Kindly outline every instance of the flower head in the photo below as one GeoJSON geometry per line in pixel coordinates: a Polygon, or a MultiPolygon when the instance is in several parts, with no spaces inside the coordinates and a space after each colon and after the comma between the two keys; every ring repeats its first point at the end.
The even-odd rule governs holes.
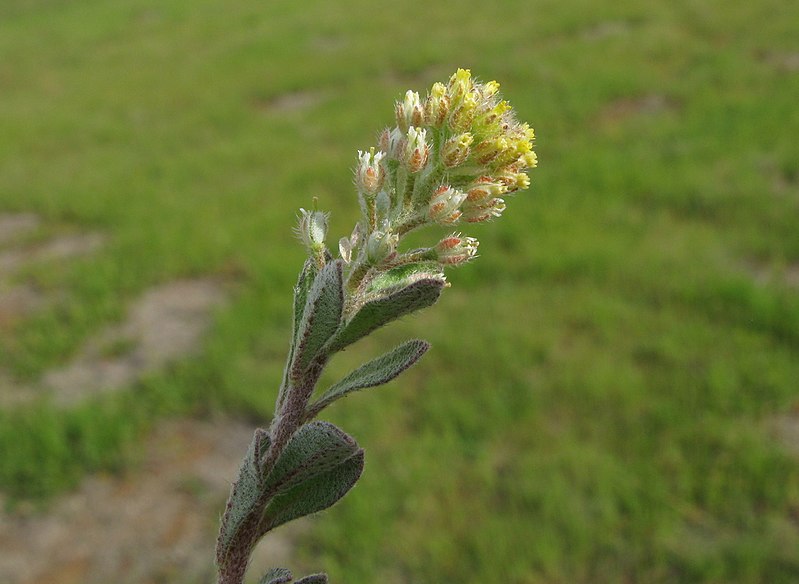
{"type": "Polygon", "coordinates": [[[408,171],[412,173],[417,173],[426,166],[430,152],[430,148],[426,141],[426,130],[412,126],[408,129],[406,139],[402,155],[402,159],[408,171]]]}
{"type": "Polygon", "coordinates": [[[383,184],[385,177],[385,171],[381,163],[382,159],[385,155],[382,151],[376,153],[373,147],[369,152],[358,151],[358,156],[359,162],[355,172],[355,179],[358,190],[363,193],[369,195],[374,195],[379,191],[383,184]]]}
{"type": "Polygon", "coordinates": [[[309,211],[301,208],[297,226],[294,231],[309,251],[314,255],[318,254],[324,250],[324,245],[328,227],[328,214],[317,210],[309,211]]]}
{"type": "Polygon", "coordinates": [[[479,243],[477,239],[469,237],[462,237],[460,233],[456,233],[444,238],[433,248],[440,263],[447,265],[456,265],[464,263],[476,257],[478,247],[479,243]]]}

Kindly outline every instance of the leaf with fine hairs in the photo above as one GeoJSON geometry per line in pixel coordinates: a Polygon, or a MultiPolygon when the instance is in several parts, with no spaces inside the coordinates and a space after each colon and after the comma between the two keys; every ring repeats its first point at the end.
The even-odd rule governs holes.
{"type": "Polygon", "coordinates": [[[443,274],[430,274],[426,277],[422,277],[407,285],[381,295],[364,303],[358,310],[344,325],[333,340],[329,349],[331,353],[338,351],[355,342],[382,326],[394,320],[423,308],[430,306],[436,302],[446,284],[443,274]]]}
{"type": "Polygon", "coordinates": [[[284,523],[329,508],[344,496],[354,485],[363,471],[364,457],[363,450],[359,448],[355,454],[334,467],[275,496],[267,506],[259,527],[259,533],[262,535],[284,523]]]}
{"type": "Polygon", "coordinates": [[[271,496],[284,492],[299,484],[335,468],[359,452],[360,448],[355,440],[333,424],[325,421],[314,421],[300,427],[291,438],[283,450],[274,466],[266,478],[263,490],[271,496]]]}
{"type": "Polygon", "coordinates": [[[255,430],[253,439],[241,464],[237,480],[233,484],[227,507],[223,516],[216,551],[218,564],[223,565],[231,547],[235,547],[237,535],[247,519],[259,503],[263,489],[263,483],[262,470],[260,462],[268,449],[270,442],[268,432],[260,428],[255,430]]]}
{"type": "Polygon", "coordinates": [[[302,317],[298,325],[292,360],[291,372],[292,376],[301,376],[312,360],[316,356],[325,344],[336,332],[340,323],[344,301],[342,281],[342,260],[335,260],[325,265],[316,276],[307,294],[307,298],[302,317]]]}
{"type": "Polygon", "coordinates": [[[309,406],[306,416],[309,419],[314,417],[323,409],[338,399],[352,392],[362,389],[379,386],[392,380],[415,363],[431,347],[426,341],[415,339],[400,345],[389,352],[361,366],[324,392],[317,401],[309,406]]]}

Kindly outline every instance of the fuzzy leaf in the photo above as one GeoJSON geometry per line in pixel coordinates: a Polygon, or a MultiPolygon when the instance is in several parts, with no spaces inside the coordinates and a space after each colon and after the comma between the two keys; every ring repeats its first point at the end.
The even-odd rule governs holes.
{"type": "Polygon", "coordinates": [[[326,574],[322,573],[314,574],[302,578],[294,583],[296,584],[328,584],[328,578],[326,574]]]}
{"type": "MultiPolygon", "coordinates": [[[[267,572],[259,582],[259,584],[289,584],[293,578],[291,571],[285,568],[272,568],[267,572]]],[[[327,575],[323,573],[318,573],[307,576],[295,581],[294,584],[327,584],[328,580],[327,575]]]]}
{"type": "Polygon", "coordinates": [[[260,428],[255,431],[253,439],[242,461],[237,479],[233,484],[228,506],[223,516],[216,552],[218,561],[221,565],[234,542],[241,526],[257,506],[263,490],[263,479],[260,461],[268,449],[270,443],[268,432],[260,428]]]}
{"type": "Polygon", "coordinates": [[[443,276],[431,273],[429,277],[421,278],[410,284],[366,302],[348,321],[342,328],[331,345],[330,351],[335,352],[351,344],[380,327],[394,320],[435,303],[438,299],[445,284],[443,276]]]}
{"type": "Polygon", "coordinates": [[[315,278],[318,273],[318,269],[313,259],[307,259],[301,271],[294,289],[293,312],[293,321],[292,338],[283,375],[283,379],[277,400],[275,411],[279,411],[285,392],[289,385],[289,379],[291,372],[291,368],[296,350],[297,338],[298,333],[307,301],[309,292],[315,278]]]}
{"type": "Polygon", "coordinates": [[[291,571],[285,568],[272,568],[265,574],[259,582],[259,584],[289,584],[293,578],[291,571]]]}
{"type": "Polygon", "coordinates": [[[318,273],[318,269],[313,259],[307,259],[299,276],[294,289],[293,335],[296,340],[298,330],[300,326],[310,290],[315,278],[318,273]]]}
{"type": "Polygon", "coordinates": [[[387,353],[369,362],[355,370],[323,393],[316,402],[309,407],[307,417],[312,418],[334,401],[354,391],[366,388],[378,386],[387,383],[411,366],[429,349],[430,345],[425,341],[416,339],[406,342],[387,353]]]}
{"type": "Polygon", "coordinates": [[[336,260],[325,265],[316,276],[308,292],[306,304],[298,327],[292,362],[292,375],[301,375],[326,342],[334,335],[340,324],[343,305],[342,270],[342,260],[336,260]]]}
{"type": "Polygon", "coordinates": [[[351,489],[362,473],[364,461],[364,455],[363,450],[359,448],[356,453],[336,466],[275,496],[267,507],[260,525],[259,533],[263,534],[288,521],[326,509],[333,505],[351,489]]]}
{"type": "Polygon", "coordinates": [[[355,440],[331,423],[323,421],[316,421],[301,426],[290,439],[267,478],[263,489],[271,495],[284,492],[297,485],[335,468],[354,455],[360,450],[355,440]]]}

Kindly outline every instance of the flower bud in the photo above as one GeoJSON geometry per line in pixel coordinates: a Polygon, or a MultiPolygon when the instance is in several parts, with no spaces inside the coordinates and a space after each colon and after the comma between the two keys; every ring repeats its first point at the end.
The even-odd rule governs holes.
{"type": "Polygon", "coordinates": [[[452,137],[445,143],[441,151],[441,161],[446,168],[452,168],[461,165],[469,155],[470,151],[470,146],[474,140],[473,136],[469,133],[464,133],[452,137]]]}
{"type": "Polygon", "coordinates": [[[403,150],[402,160],[409,172],[414,173],[418,172],[426,166],[429,156],[430,148],[426,141],[426,130],[417,128],[412,126],[408,130],[406,139],[403,150]]]}
{"type": "Polygon", "coordinates": [[[394,255],[398,239],[398,235],[385,231],[375,231],[370,234],[366,244],[366,251],[367,259],[370,264],[377,264],[394,255]]]}
{"type": "Polygon", "coordinates": [[[466,222],[473,223],[488,221],[495,217],[499,217],[505,209],[505,203],[503,199],[499,198],[495,198],[483,205],[474,206],[468,205],[464,206],[461,218],[466,222]]]}
{"type": "Polygon", "coordinates": [[[412,126],[418,127],[423,125],[424,121],[424,108],[422,104],[418,93],[408,90],[403,101],[396,103],[395,110],[397,125],[401,131],[406,132],[412,126]]]}
{"type": "Polygon", "coordinates": [[[493,80],[486,83],[480,87],[483,98],[489,98],[493,96],[499,91],[500,85],[497,81],[493,80]]]}
{"type": "Polygon", "coordinates": [[[529,177],[526,173],[517,171],[511,167],[496,174],[496,180],[502,183],[506,188],[508,193],[512,193],[521,190],[527,189],[530,185],[530,181],[529,177]]]}
{"type": "Polygon", "coordinates": [[[430,93],[425,101],[424,114],[426,124],[437,128],[441,127],[448,114],[450,105],[449,98],[446,94],[446,86],[438,82],[432,86],[430,93]]]}
{"type": "Polygon", "coordinates": [[[304,244],[310,251],[317,252],[323,249],[328,226],[328,214],[318,211],[308,211],[301,208],[297,226],[295,231],[304,244]]]}
{"type": "Polygon", "coordinates": [[[464,95],[460,103],[454,107],[450,114],[448,122],[451,129],[455,132],[463,132],[471,128],[477,109],[477,101],[476,96],[472,91],[464,95]]]}
{"type": "Polygon", "coordinates": [[[443,264],[452,265],[456,265],[464,263],[476,257],[477,249],[479,243],[477,239],[469,237],[463,237],[459,234],[452,234],[439,242],[434,248],[439,262],[443,264]]]}
{"type": "Polygon", "coordinates": [[[384,152],[375,152],[373,147],[369,152],[358,151],[359,164],[356,168],[355,177],[357,189],[365,194],[372,195],[376,194],[381,188],[385,178],[385,171],[381,163],[382,158],[385,156],[384,152]]]}
{"type": "Polygon", "coordinates": [[[467,205],[474,207],[483,205],[508,191],[508,187],[503,181],[486,176],[481,176],[471,183],[467,189],[467,205]]]}
{"type": "Polygon", "coordinates": [[[458,69],[455,74],[452,75],[447,86],[447,94],[453,107],[457,106],[466,94],[472,91],[473,84],[471,78],[471,74],[470,70],[458,69]]]}
{"type": "Polygon", "coordinates": [[[465,200],[467,195],[464,193],[446,185],[441,185],[435,192],[430,201],[428,211],[429,218],[433,221],[440,224],[446,225],[455,223],[461,216],[460,206],[465,200]]]}
{"type": "Polygon", "coordinates": [[[500,135],[485,140],[479,143],[474,149],[474,156],[480,164],[486,165],[493,162],[502,154],[507,151],[510,146],[509,142],[505,136],[500,135]]]}

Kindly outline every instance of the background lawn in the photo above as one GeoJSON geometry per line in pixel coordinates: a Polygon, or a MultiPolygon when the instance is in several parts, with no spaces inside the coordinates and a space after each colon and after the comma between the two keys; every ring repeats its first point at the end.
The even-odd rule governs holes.
{"type": "Polygon", "coordinates": [[[147,377],[130,390],[63,410],[42,400],[0,411],[0,488],[11,500],[47,500],[73,487],[88,471],[126,468],[140,440],[159,418],[228,412],[264,424],[271,412],[287,346],[292,286],[304,253],[291,231],[297,209],[317,195],[321,209],[332,210],[331,242],[348,233],[359,212],[350,177],[356,150],[367,148],[393,117],[393,101],[409,88],[422,91],[462,66],[484,80],[497,79],[521,118],[536,128],[540,168],[532,171],[533,188],[512,199],[502,220],[468,230],[481,240],[479,261],[449,273],[452,284],[435,308],[390,327],[335,360],[328,379],[412,336],[427,338],[434,348],[412,371],[386,389],[354,397],[325,413],[365,446],[368,466],[358,487],[301,539],[300,555],[339,583],[799,582],[799,243],[799,3],[786,0],[633,2],[527,0],[394,3],[184,0],[4,0],[0,5],[0,212],[33,212],[43,219],[32,239],[77,230],[103,233],[106,243],[89,258],[31,267],[14,277],[59,298],[42,310],[0,325],[0,370],[23,385],[66,361],[94,332],[122,318],[132,299],[154,284],[200,275],[225,281],[231,300],[218,310],[201,354],[147,377]]]}

